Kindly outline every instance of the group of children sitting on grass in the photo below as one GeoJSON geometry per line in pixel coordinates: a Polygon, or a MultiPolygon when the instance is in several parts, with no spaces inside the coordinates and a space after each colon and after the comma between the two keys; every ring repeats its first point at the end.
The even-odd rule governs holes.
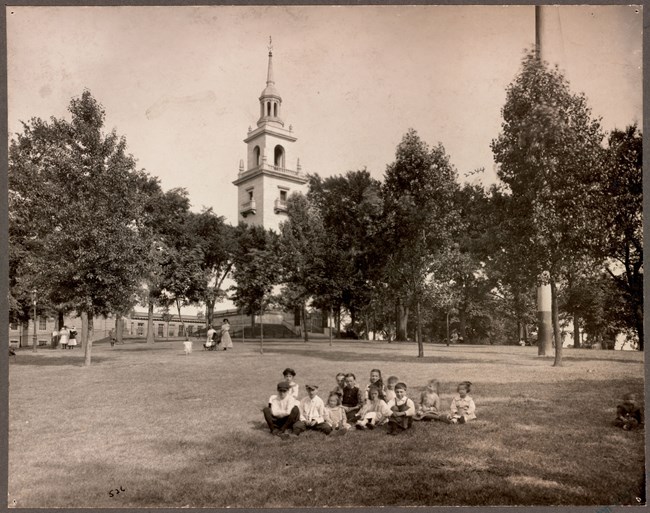
{"type": "Polygon", "coordinates": [[[432,379],[421,394],[418,406],[407,395],[407,385],[392,375],[384,385],[380,369],[372,369],[369,382],[364,391],[357,385],[355,375],[351,373],[340,373],[336,375],[337,386],[328,394],[327,404],[317,395],[319,386],[309,383],[305,385],[307,396],[298,401],[299,386],[294,380],[296,373],[293,369],[288,368],[283,371],[284,380],[277,384],[277,394],[270,397],[268,404],[263,410],[264,416],[271,433],[286,439],[292,434],[299,435],[308,429],[320,431],[328,435],[333,431],[344,435],[353,424],[357,429],[364,430],[385,426],[388,435],[395,435],[412,427],[412,421],[439,421],[455,424],[462,424],[476,418],[474,402],[469,395],[471,383],[466,381],[459,384],[449,412],[443,412],[441,408],[438,380],[432,379]]]}

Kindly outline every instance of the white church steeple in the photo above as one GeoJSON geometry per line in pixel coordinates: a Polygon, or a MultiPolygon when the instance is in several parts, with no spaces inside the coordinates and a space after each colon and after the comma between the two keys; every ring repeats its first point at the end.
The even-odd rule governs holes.
{"type": "Polygon", "coordinates": [[[275,87],[275,82],[273,77],[272,50],[272,41],[269,37],[269,45],[267,78],[265,90],[264,88],[259,99],[260,103],[260,117],[257,123],[258,127],[265,123],[277,124],[283,127],[284,123],[281,118],[280,110],[281,110],[282,99],[279,93],[275,87]]]}
{"type": "Polygon", "coordinates": [[[259,225],[279,231],[279,224],[286,219],[286,201],[291,192],[305,192],[307,180],[301,171],[299,159],[290,158],[292,146],[297,139],[293,134],[293,126],[286,130],[281,115],[282,99],[275,86],[273,70],[273,50],[270,37],[266,86],[259,97],[260,107],[260,117],[257,122],[257,128],[251,131],[249,126],[247,137],[243,140],[247,145],[247,164],[245,168],[240,164],[238,178],[232,183],[238,187],[238,221],[250,224],[259,225]]]}

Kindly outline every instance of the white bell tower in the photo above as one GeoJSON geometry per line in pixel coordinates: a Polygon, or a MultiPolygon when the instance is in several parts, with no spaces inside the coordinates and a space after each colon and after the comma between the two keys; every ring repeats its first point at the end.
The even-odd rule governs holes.
{"type": "Polygon", "coordinates": [[[297,139],[293,134],[291,124],[287,130],[281,117],[282,98],[275,87],[272,63],[272,47],[270,38],[268,60],[268,68],[266,86],[259,97],[260,107],[260,117],[257,122],[257,128],[253,131],[249,126],[247,138],[243,140],[247,145],[246,168],[240,159],[238,178],[232,183],[238,187],[238,221],[278,231],[280,223],[286,219],[286,202],[290,192],[306,192],[307,180],[301,170],[299,159],[296,159],[295,169],[291,169],[292,145],[297,139]]]}

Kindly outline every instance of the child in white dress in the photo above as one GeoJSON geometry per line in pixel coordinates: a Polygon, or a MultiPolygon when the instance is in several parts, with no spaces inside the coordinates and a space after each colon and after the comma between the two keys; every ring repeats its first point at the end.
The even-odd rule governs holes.
{"type": "Polygon", "coordinates": [[[462,424],[467,422],[476,418],[475,410],[476,410],[474,402],[469,393],[471,389],[471,382],[465,381],[460,383],[457,388],[458,394],[453,398],[450,409],[450,413],[448,417],[449,422],[456,424],[462,424]]]}
{"type": "Polygon", "coordinates": [[[333,429],[333,430],[342,434],[346,433],[351,428],[347,421],[346,413],[344,409],[341,405],[341,396],[335,392],[331,392],[328,398],[327,404],[325,408],[326,414],[326,422],[328,422],[333,429]]]}
{"type": "Polygon", "coordinates": [[[392,413],[386,402],[380,398],[379,389],[373,386],[368,389],[369,398],[364,404],[359,411],[355,418],[357,419],[355,424],[358,429],[374,429],[374,427],[383,425],[387,422],[392,413]]]}

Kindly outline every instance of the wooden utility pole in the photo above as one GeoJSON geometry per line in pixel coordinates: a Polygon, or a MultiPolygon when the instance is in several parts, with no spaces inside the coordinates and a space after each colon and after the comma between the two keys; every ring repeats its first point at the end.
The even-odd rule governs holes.
{"type": "MultiPolygon", "coordinates": [[[[537,289],[537,304],[536,308],[537,312],[538,340],[538,355],[543,356],[550,355],[552,348],[552,317],[551,286],[548,281],[542,279],[540,284],[537,289]]],[[[545,42],[542,37],[545,31],[543,6],[535,5],[535,54],[538,60],[542,61],[544,57],[543,49],[545,48],[545,42]]]]}

